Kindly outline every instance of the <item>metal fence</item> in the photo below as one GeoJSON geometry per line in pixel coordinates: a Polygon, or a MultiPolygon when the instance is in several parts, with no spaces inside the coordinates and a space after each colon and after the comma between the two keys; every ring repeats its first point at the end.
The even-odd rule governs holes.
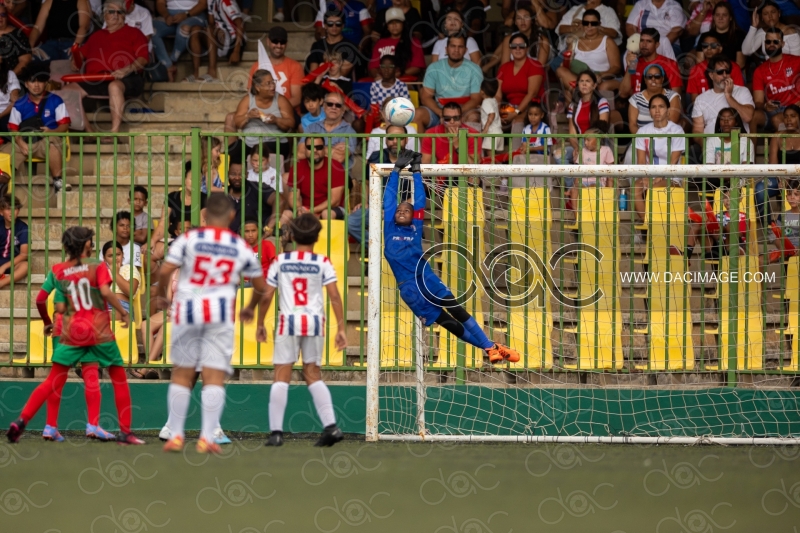
{"type": "MultiPolygon", "coordinates": [[[[613,292],[620,295],[611,311],[611,364],[602,363],[600,332],[595,332],[590,355],[581,354],[581,314],[562,301],[551,300],[553,348],[539,347],[537,353],[526,353],[523,369],[550,368],[566,371],[699,371],[735,368],[742,372],[797,373],[797,341],[791,329],[800,317],[800,307],[793,305],[796,270],[791,260],[767,267],[764,258],[781,249],[772,242],[769,215],[784,211],[784,192],[767,179],[748,179],[731,189],[729,216],[736,221],[742,212],[747,217],[745,248],[731,246],[729,257],[708,259],[704,253],[690,261],[703,272],[719,269],[776,272],[775,282],[762,284],[758,291],[729,299],[723,288],[703,283],[666,287],[666,303],[675,302],[675,289],[681,301],[702,301],[696,312],[687,305],[682,308],[684,322],[702,333],[683,328],[684,343],[679,359],[662,363],[642,341],[658,334],[639,311],[649,312],[655,297],[653,283],[620,279],[619,272],[645,272],[657,263],[653,237],[637,245],[636,232],[652,232],[658,207],[655,194],[648,194],[643,221],[637,222],[630,210],[619,210],[619,194],[624,190],[633,205],[632,183],[623,166],[602,169],[610,176],[608,185],[578,186],[576,202],[567,202],[572,184],[566,175],[547,181],[514,177],[513,164],[564,164],[572,151],[574,162],[583,164],[583,150],[592,136],[549,135],[541,153],[531,152],[523,134],[497,136],[475,135],[462,129],[455,135],[311,135],[312,139],[355,138],[338,153],[326,142],[328,190],[337,156],[346,181],[341,204],[348,216],[340,223],[326,224],[320,252],[340,259],[336,270],[344,281],[342,295],[348,326],[349,347],[343,355],[328,347],[322,363],[326,369],[364,371],[366,364],[367,265],[370,259],[365,241],[347,238],[355,224],[363,237],[368,227],[367,216],[349,218],[355,204],[368,205],[368,138],[399,138],[417,148],[430,141],[432,163],[461,163],[500,162],[510,165],[508,176],[487,177],[479,182],[465,176],[432,180],[426,223],[426,244],[448,241],[493,250],[529,224],[513,213],[516,191],[544,191],[548,214],[536,221],[552,251],[577,240],[600,247],[612,245],[615,255],[613,292]],[[757,323],[763,363],[755,366],[722,356],[732,348],[720,333],[738,328],[737,321],[743,317],[751,327],[733,347],[753,344],[747,336],[757,323]],[[466,227],[474,222],[467,209],[482,209],[481,232],[476,241],[466,227]],[[481,150],[485,138],[503,138],[505,150],[481,150]],[[481,190],[480,206],[466,193],[481,190]],[[596,210],[594,217],[581,218],[587,207],[596,210]],[[716,344],[705,341],[705,335],[716,335],[716,344]]],[[[244,134],[209,134],[196,129],[186,133],[118,134],[111,145],[102,144],[98,134],[44,134],[57,139],[65,178],[74,188],[54,193],[51,181],[51,154],[39,162],[28,155],[20,170],[13,167],[19,148],[13,141],[1,163],[11,175],[11,192],[25,204],[20,214],[30,231],[28,276],[13,282],[16,267],[12,261],[6,335],[8,355],[0,364],[31,367],[48,365],[53,351],[42,334],[34,301],[44,277],[52,265],[65,259],[59,240],[64,228],[80,224],[95,229],[97,248],[117,234],[116,212],[129,208],[137,184],[148,189],[148,216],[153,225],[166,224],[167,193],[179,191],[180,203],[196,207],[180,211],[179,227],[200,226],[204,157],[214,151],[214,137],[222,138],[220,176],[224,190],[230,190],[229,161],[244,161],[242,180],[246,180],[248,154],[246,143],[228,144],[233,137],[244,140],[244,134]]],[[[680,191],[657,216],[664,216],[664,240],[684,252],[693,229],[688,208],[702,217],[720,215],[718,183],[703,178],[668,184],[668,190],[680,191]]],[[[115,327],[126,363],[135,368],[169,367],[168,353],[149,361],[155,339],[141,329],[124,331],[117,323],[115,327]]],[[[730,134],[730,164],[741,164],[740,147],[748,161],[768,161],[772,141],[785,159],[787,137],[741,135],[736,129],[730,134]]],[[[239,324],[233,363],[238,368],[271,368],[270,348],[254,343],[245,325],[239,324]]],[[[154,233],[148,230],[144,253],[136,321],[157,315],[151,311],[153,274],[149,265],[154,233]]],[[[490,336],[510,336],[511,313],[506,305],[487,298],[484,325],[490,336]]],[[[578,294],[582,267],[578,259],[570,257],[551,272],[557,287],[565,294],[578,294]]],[[[464,346],[457,346],[458,358],[441,355],[445,348],[431,345],[430,369],[450,371],[465,367],[464,346]]],[[[706,158],[707,143],[720,135],[686,135],[683,140],[696,163],[714,163],[706,158]]],[[[278,174],[297,172],[298,158],[281,159],[265,152],[267,144],[257,144],[258,159],[270,159],[278,174]]],[[[292,188],[287,205],[280,205],[270,240],[280,250],[280,211],[301,212],[297,188],[292,188]]],[[[603,135],[598,142],[610,148],[619,162],[635,135],[603,135]]],[[[306,135],[290,134],[277,137],[291,155],[302,151],[306,135]]],[[[462,291],[471,278],[462,259],[451,275],[455,290],[462,291]]],[[[264,190],[257,187],[258,220],[264,222],[264,190]]],[[[711,237],[705,220],[695,238],[704,241],[711,237]]],[[[658,179],[656,172],[639,184],[652,190],[658,179]]],[[[740,242],[740,225],[731,224],[730,240],[740,242]]],[[[212,190],[212,171],[205,170],[206,191],[212,190]]],[[[385,344],[399,346],[399,328],[385,344]]],[[[328,202],[323,211],[328,219],[334,211],[328,202]]],[[[263,240],[264,223],[258,224],[258,241],[263,240]]],[[[652,158],[656,144],[650,136],[648,146],[652,158]]],[[[310,197],[315,197],[316,180],[312,179],[310,197]]],[[[519,208],[529,214],[530,199],[519,208]]],[[[670,154],[675,136],[666,139],[670,154]]],[[[244,227],[245,209],[241,210],[240,226],[244,227]]],[[[690,268],[687,258],[681,260],[684,269],[690,268]]],[[[543,332],[526,331],[526,338],[543,332]]],[[[267,319],[277,320],[277,309],[267,319]]],[[[133,239],[128,253],[134,257],[133,239]]],[[[635,150],[630,159],[639,163],[635,150]]],[[[164,310],[160,319],[169,322],[164,310]]]]}

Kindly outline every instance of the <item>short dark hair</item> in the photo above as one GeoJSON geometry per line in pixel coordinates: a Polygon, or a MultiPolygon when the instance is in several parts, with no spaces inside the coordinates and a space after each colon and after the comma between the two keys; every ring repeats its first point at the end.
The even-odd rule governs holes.
{"type": "Polygon", "coordinates": [[[460,33],[458,34],[451,35],[447,37],[447,46],[449,46],[451,42],[452,39],[460,39],[464,41],[465,46],[466,46],[467,38],[466,36],[460,33]]]}
{"type": "Polygon", "coordinates": [[[268,145],[265,143],[259,143],[248,148],[246,153],[248,157],[253,155],[257,155],[261,154],[262,157],[269,158],[271,154],[268,145]]]}
{"type": "Polygon", "coordinates": [[[328,9],[324,14],[324,19],[326,22],[328,18],[335,17],[341,18],[343,21],[345,17],[343,13],[339,10],[333,9],[334,10],[328,9]]]}
{"type": "Polygon", "coordinates": [[[62,235],[62,247],[70,259],[80,258],[84,250],[86,242],[91,241],[94,235],[94,231],[88,228],[79,226],[73,226],[64,231],[62,235]]]}
{"type": "Polygon", "coordinates": [[[447,109],[457,110],[460,114],[462,113],[462,109],[461,105],[456,102],[452,101],[448,102],[443,106],[442,111],[443,111],[447,109]]]}
{"type": "Polygon", "coordinates": [[[732,67],[732,61],[728,57],[723,54],[719,54],[709,58],[708,63],[707,70],[709,73],[714,71],[719,65],[723,64],[732,67]]]}
{"type": "Polygon", "coordinates": [[[106,253],[110,248],[115,247],[120,250],[124,253],[124,249],[122,245],[117,241],[108,241],[103,245],[102,250],[102,256],[104,257],[106,253]]]}
{"type": "Polygon", "coordinates": [[[50,78],[50,68],[49,64],[35,63],[31,63],[19,76],[20,81],[24,84],[30,81],[42,81],[47,82],[50,78]]]}
{"type": "Polygon", "coordinates": [[[780,28],[776,27],[771,27],[765,30],[765,35],[768,34],[778,34],[783,41],[784,35],[783,31],[780,28]]]}
{"type": "Polygon", "coordinates": [[[292,220],[290,227],[293,241],[297,244],[302,245],[311,245],[317,242],[320,231],[321,232],[322,226],[318,218],[313,213],[305,213],[292,220]]]}
{"type": "Polygon", "coordinates": [[[582,19],[586,17],[587,16],[593,16],[597,18],[599,20],[601,20],[601,16],[599,12],[597,10],[593,9],[589,9],[585,10],[582,16],[582,19]]]}
{"type": "Polygon", "coordinates": [[[245,226],[251,224],[258,226],[259,226],[259,222],[257,220],[250,218],[249,218],[245,220],[244,224],[245,226]]]}
{"type": "Polygon", "coordinates": [[[140,185],[136,185],[134,188],[134,194],[136,193],[140,193],[144,195],[145,202],[146,201],[147,201],[149,197],[148,191],[147,190],[144,186],[140,185]]]}
{"type": "Polygon", "coordinates": [[[388,54],[384,55],[380,58],[379,63],[383,63],[385,61],[390,61],[393,63],[397,62],[396,61],[396,56],[393,54],[388,54]]]}
{"type": "Polygon", "coordinates": [[[651,37],[652,37],[655,42],[660,42],[660,31],[654,28],[645,28],[641,30],[641,35],[647,35],[651,37]]]}
{"type": "Polygon", "coordinates": [[[800,179],[795,178],[791,178],[786,181],[786,186],[787,190],[800,191],[800,179]]]}
{"type": "Polygon", "coordinates": [[[124,210],[117,212],[114,218],[110,224],[110,228],[113,232],[117,224],[122,220],[127,220],[131,223],[131,212],[124,210]]]}
{"type": "Polygon", "coordinates": [[[488,97],[493,98],[496,94],[499,88],[499,84],[497,80],[493,79],[484,79],[481,84],[480,88],[488,97]]]}
{"type": "Polygon", "coordinates": [[[668,97],[663,94],[657,94],[650,98],[648,108],[651,109],[655,100],[663,100],[668,109],[670,107],[670,103],[668,97]]]}
{"type": "Polygon", "coordinates": [[[308,83],[303,85],[301,91],[301,97],[304,101],[306,99],[313,100],[322,100],[327,92],[319,84],[315,83],[308,83]]]}
{"type": "Polygon", "coordinates": [[[209,195],[206,204],[206,209],[207,217],[210,218],[221,219],[227,217],[234,208],[232,201],[229,196],[221,192],[214,192],[209,195]]]}
{"type": "Polygon", "coordinates": [[[21,209],[23,206],[21,200],[15,196],[9,195],[5,195],[0,198],[0,209],[5,209],[10,208],[15,209],[21,209]]]}

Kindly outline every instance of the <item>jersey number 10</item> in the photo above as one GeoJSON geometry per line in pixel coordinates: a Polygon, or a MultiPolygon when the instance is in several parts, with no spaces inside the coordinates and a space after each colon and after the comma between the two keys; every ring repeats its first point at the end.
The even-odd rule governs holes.
{"type": "Polygon", "coordinates": [[[91,310],[93,307],[91,296],[91,288],[89,280],[86,278],[80,278],[77,282],[71,281],[68,287],[72,303],[76,310],[79,311],[91,310]]]}

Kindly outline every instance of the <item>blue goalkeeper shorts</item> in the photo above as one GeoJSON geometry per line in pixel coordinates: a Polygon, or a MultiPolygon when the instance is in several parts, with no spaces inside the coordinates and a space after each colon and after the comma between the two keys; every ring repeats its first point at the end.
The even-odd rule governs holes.
{"type": "Polygon", "coordinates": [[[436,275],[428,275],[423,278],[424,282],[424,289],[419,286],[420,282],[415,279],[409,280],[401,284],[399,288],[401,297],[415,315],[421,318],[426,326],[431,326],[441,314],[446,301],[454,301],[454,297],[446,285],[436,275]],[[425,289],[425,295],[422,294],[425,289]]]}

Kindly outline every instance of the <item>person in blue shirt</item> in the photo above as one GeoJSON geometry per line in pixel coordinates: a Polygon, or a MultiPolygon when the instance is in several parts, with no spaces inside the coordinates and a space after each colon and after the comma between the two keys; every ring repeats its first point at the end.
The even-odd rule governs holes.
{"type": "Polygon", "coordinates": [[[436,323],[463,341],[486,351],[492,364],[504,361],[517,362],[520,358],[519,353],[503,345],[494,343],[487,338],[482,328],[466,310],[458,304],[451,292],[425,261],[417,268],[423,257],[422,234],[426,196],[420,169],[422,154],[404,149],[398,157],[385,189],[383,202],[384,216],[384,255],[395,276],[401,297],[415,315],[422,319],[426,327],[436,323]],[[413,174],[414,184],[413,203],[405,201],[398,205],[397,198],[401,171],[410,165],[413,174]]]}
{"type": "Polygon", "coordinates": [[[19,216],[19,212],[22,206],[20,200],[14,196],[2,196],[0,200],[0,214],[3,218],[0,222],[0,288],[4,288],[11,284],[11,267],[13,258],[14,270],[14,281],[20,283],[27,277],[29,262],[29,227],[19,216]],[[12,218],[14,223],[12,228],[12,218]]]}

